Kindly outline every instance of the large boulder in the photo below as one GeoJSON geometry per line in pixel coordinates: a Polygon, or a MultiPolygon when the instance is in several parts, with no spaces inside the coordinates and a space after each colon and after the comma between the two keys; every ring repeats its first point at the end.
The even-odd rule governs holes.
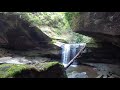
{"type": "Polygon", "coordinates": [[[74,31],[78,33],[86,35],[94,38],[98,41],[101,42],[101,41],[104,42],[109,42],[118,46],[120,46],[120,29],[119,31],[120,27],[120,12],[80,12],[79,15],[73,18],[73,24],[72,22],[73,27],[72,25],[73,31],[74,31]]]}
{"type": "Polygon", "coordinates": [[[36,65],[32,65],[16,64],[1,64],[0,67],[0,78],[67,78],[66,71],[65,73],[64,66],[57,62],[44,62],[46,63],[41,63],[36,65]]]}

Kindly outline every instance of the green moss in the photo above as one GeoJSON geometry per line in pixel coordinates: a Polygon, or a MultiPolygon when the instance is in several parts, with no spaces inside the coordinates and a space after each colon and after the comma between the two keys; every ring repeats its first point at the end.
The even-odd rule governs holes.
{"type": "Polygon", "coordinates": [[[23,70],[30,69],[33,67],[28,67],[28,65],[24,65],[10,64],[3,64],[1,65],[0,66],[0,78],[4,78],[13,77],[15,76],[15,74],[19,73],[23,70]]]}
{"type": "Polygon", "coordinates": [[[22,77],[38,77],[42,78],[40,77],[46,77],[47,79],[47,75],[50,76],[48,75],[53,75],[49,77],[55,77],[53,76],[57,77],[61,77],[62,74],[62,77],[66,76],[65,72],[64,74],[64,69],[63,65],[58,62],[44,62],[46,63],[42,63],[35,65],[30,65],[16,64],[4,64],[0,65],[0,78],[7,78],[22,77]],[[59,71],[61,72],[58,72],[59,71]]]}
{"type": "Polygon", "coordinates": [[[56,65],[60,65],[62,67],[64,66],[58,62],[46,62],[44,63],[40,63],[38,66],[41,68],[38,70],[46,70],[50,68],[51,67],[55,66],[56,65]]]}
{"type": "Polygon", "coordinates": [[[102,47],[102,45],[95,43],[88,43],[87,42],[86,47],[94,47],[95,48],[102,47]]]}
{"type": "Polygon", "coordinates": [[[88,44],[85,46],[90,47],[96,47],[97,49],[98,45],[96,44],[88,44]]]}

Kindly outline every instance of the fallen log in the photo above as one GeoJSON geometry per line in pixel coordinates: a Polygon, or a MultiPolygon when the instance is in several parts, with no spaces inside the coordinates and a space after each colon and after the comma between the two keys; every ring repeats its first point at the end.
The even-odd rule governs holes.
{"type": "Polygon", "coordinates": [[[78,56],[80,57],[81,54],[82,56],[82,51],[84,51],[86,45],[85,44],[81,50],[80,48],[80,50],[72,60],[70,60],[70,61],[65,68],[66,69],[75,61],[78,56]]]}

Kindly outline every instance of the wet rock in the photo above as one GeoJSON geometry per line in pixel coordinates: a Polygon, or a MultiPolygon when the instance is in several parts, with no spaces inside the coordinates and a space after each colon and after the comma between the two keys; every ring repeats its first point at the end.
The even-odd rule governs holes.
{"type": "Polygon", "coordinates": [[[52,60],[48,58],[36,57],[30,57],[32,58],[28,57],[21,57],[15,56],[17,57],[4,57],[0,58],[0,63],[4,63],[5,64],[6,63],[11,64],[9,63],[14,64],[36,64],[40,63],[49,62],[52,60]]]}
{"type": "Polygon", "coordinates": [[[95,67],[96,69],[97,74],[98,72],[98,77],[95,78],[110,78],[108,77],[113,78],[111,77],[115,78],[115,75],[118,79],[120,75],[120,67],[118,63],[118,65],[110,64],[96,63],[89,63],[89,65],[91,65],[95,67]]]}
{"type": "Polygon", "coordinates": [[[68,78],[88,78],[87,74],[85,73],[87,72],[79,72],[73,71],[73,72],[68,74],[68,78]]]}
{"type": "Polygon", "coordinates": [[[26,64],[30,62],[32,61],[28,61],[30,60],[23,58],[25,57],[13,57],[15,58],[11,57],[2,57],[4,58],[0,58],[0,63],[5,63],[18,64],[26,64]]]}

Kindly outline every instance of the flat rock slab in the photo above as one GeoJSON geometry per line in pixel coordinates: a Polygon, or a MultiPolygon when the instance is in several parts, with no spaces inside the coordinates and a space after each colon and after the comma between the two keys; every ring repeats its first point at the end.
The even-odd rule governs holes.
{"type": "Polygon", "coordinates": [[[0,63],[6,63],[19,64],[28,64],[26,63],[31,62],[29,61],[23,57],[14,57],[16,58],[8,57],[2,57],[4,58],[0,58],[0,63]]]}
{"type": "Polygon", "coordinates": [[[1,58],[0,59],[0,63],[5,63],[18,64],[35,64],[48,61],[50,60],[47,58],[36,57],[32,58],[20,57],[3,57],[1,58]]]}

